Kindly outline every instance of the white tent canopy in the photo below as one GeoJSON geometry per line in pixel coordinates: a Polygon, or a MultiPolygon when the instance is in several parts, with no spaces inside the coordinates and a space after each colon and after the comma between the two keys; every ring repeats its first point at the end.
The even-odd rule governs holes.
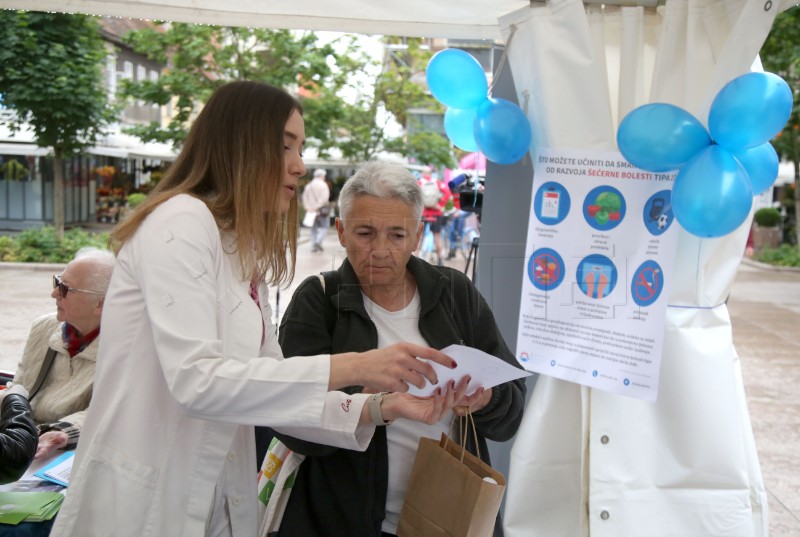
{"type": "MultiPolygon", "coordinates": [[[[0,0],[0,8],[79,13],[233,26],[339,31],[369,34],[477,39],[501,39],[498,18],[529,5],[542,4],[543,0],[411,0],[397,1],[375,0],[297,0],[290,2],[274,0],[0,0]]],[[[665,0],[584,0],[584,4],[628,5],[651,6],[663,4],[665,0]]],[[[797,3],[792,0],[780,0],[781,8],[785,9],[797,3]]]]}
{"type": "Polygon", "coordinates": [[[159,1],[137,0],[0,0],[1,7],[47,11],[75,12],[136,18],[145,18],[220,25],[338,31],[371,34],[489,39],[501,38],[497,20],[499,16],[528,5],[528,0],[476,0],[448,1],[408,0],[401,2],[366,0],[329,1],[305,0],[286,2],[275,0],[173,0],[159,1]]]}

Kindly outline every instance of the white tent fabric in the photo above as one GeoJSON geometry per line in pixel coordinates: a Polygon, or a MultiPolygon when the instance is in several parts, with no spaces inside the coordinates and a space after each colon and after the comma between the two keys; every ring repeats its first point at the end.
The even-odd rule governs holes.
{"type": "MultiPolygon", "coordinates": [[[[289,2],[278,0],[0,0],[0,8],[77,13],[233,26],[318,30],[385,35],[477,39],[501,39],[498,18],[530,5],[543,4],[545,0],[408,0],[398,1],[376,0],[296,0],[289,2]]],[[[665,0],[584,0],[585,4],[607,5],[624,4],[650,7],[663,4],[665,0]]],[[[775,0],[767,3],[781,5],[781,10],[797,4],[797,0],[775,0]]]]}
{"type": "Polygon", "coordinates": [[[498,17],[528,5],[530,0],[459,0],[455,1],[405,0],[401,2],[378,0],[296,0],[289,2],[277,0],[8,0],[0,0],[0,7],[46,11],[83,13],[138,18],[154,18],[165,20],[233,26],[323,30],[369,34],[484,39],[501,38],[497,21],[498,17]]]}
{"type": "MultiPolygon", "coordinates": [[[[767,503],[725,301],[744,250],[750,221],[725,238],[704,241],[681,231],[668,312],[658,402],[652,403],[596,390],[540,375],[513,447],[505,513],[507,537],[725,536],[744,537],[767,535],[767,503]]],[[[530,6],[500,19],[508,45],[508,55],[520,103],[529,96],[528,116],[535,131],[534,146],[616,151],[616,126],[627,111],[650,102],[668,102],[687,109],[704,122],[712,99],[727,81],[750,70],[775,17],[777,6],[770,2],[735,0],[669,0],[659,11],[633,7],[584,7],[578,0],[552,0],[545,5],[530,6]]]]}

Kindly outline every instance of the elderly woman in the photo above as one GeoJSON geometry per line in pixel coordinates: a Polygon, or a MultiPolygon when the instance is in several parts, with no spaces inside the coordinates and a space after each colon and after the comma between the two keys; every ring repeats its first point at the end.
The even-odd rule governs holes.
{"type": "Polygon", "coordinates": [[[101,321],[105,298],[116,259],[111,251],[88,247],[80,249],[61,274],[54,275],[51,296],[55,300],[56,312],[39,317],[33,322],[23,355],[14,378],[8,387],[23,386],[29,392],[33,418],[41,434],[36,459],[52,456],[57,449],[74,449],[78,442],[92,394],[101,321]]]}
{"type": "MultiPolygon", "coordinates": [[[[370,350],[408,341],[440,349],[455,343],[477,348],[519,367],[503,339],[488,305],[467,276],[450,268],[433,266],[413,256],[422,234],[422,193],[414,177],[402,167],[373,161],[360,169],[345,185],[339,197],[341,216],[335,223],[341,245],[346,249],[347,257],[336,271],[308,278],[297,289],[282,320],[279,339],[285,355],[295,356],[370,350]]],[[[401,419],[378,429],[364,453],[304,442],[281,434],[277,436],[294,451],[308,456],[300,467],[278,534],[282,536],[358,536],[394,535],[420,437],[438,438],[449,430],[453,415],[450,411],[433,425],[401,419]]],[[[480,457],[489,463],[486,439],[505,441],[513,437],[521,421],[525,396],[524,381],[518,380],[463,396],[462,405],[470,407],[477,428],[480,457]]],[[[378,386],[352,386],[350,392],[376,393],[386,388],[378,386]]],[[[477,453],[472,436],[468,436],[468,451],[477,453]]],[[[467,377],[455,389],[465,390],[467,377]]],[[[494,536],[503,534],[498,521],[494,536]]]]}

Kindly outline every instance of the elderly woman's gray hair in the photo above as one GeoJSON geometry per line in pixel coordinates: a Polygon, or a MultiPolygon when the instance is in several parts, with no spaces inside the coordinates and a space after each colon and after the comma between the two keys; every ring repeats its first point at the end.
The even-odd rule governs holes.
{"type": "Polygon", "coordinates": [[[88,286],[92,290],[105,294],[108,288],[112,274],[116,258],[113,251],[91,247],[84,247],[77,251],[71,263],[77,262],[91,264],[91,269],[87,276],[87,282],[83,284],[88,286]]]}
{"type": "Polygon", "coordinates": [[[347,180],[339,195],[338,202],[341,218],[345,221],[355,199],[362,196],[373,196],[379,198],[401,201],[411,207],[416,220],[420,222],[423,210],[423,203],[421,191],[417,181],[410,171],[399,165],[378,161],[371,161],[359,168],[351,178],[347,180]]]}

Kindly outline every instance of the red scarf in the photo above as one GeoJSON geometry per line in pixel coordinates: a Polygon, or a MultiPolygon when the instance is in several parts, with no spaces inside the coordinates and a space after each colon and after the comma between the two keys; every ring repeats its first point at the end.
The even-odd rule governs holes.
{"type": "Polygon", "coordinates": [[[87,334],[82,336],[73,326],[65,322],[62,329],[62,338],[70,357],[73,357],[84,350],[87,346],[93,342],[99,334],[100,330],[99,326],[94,330],[87,334]]]}

